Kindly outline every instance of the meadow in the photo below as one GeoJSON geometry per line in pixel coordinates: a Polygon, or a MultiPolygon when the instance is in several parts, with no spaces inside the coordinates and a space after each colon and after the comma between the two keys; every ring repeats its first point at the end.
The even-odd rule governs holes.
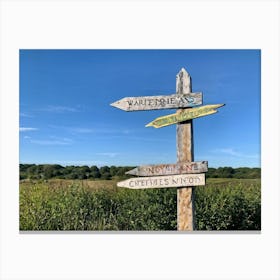
{"type": "MultiPolygon", "coordinates": [[[[177,231],[177,193],[176,188],[135,190],[120,188],[116,188],[117,178],[110,180],[71,180],[61,179],[39,180],[22,180],[19,187],[20,203],[20,231],[31,231],[35,230],[54,231],[58,230],[83,231],[87,230],[96,231],[177,231]]],[[[261,230],[261,179],[208,178],[205,186],[195,187],[195,207],[196,229],[209,231],[214,230],[261,230]]]]}

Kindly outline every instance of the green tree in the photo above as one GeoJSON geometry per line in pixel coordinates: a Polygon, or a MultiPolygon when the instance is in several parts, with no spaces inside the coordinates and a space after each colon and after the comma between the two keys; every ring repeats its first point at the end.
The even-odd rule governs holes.
{"type": "Polygon", "coordinates": [[[93,166],[90,168],[91,172],[91,177],[94,178],[100,178],[101,176],[99,169],[97,166],[93,166]]]}
{"type": "Polygon", "coordinates": [[[111,179],[112,175],[111,177],[110,170],[110,168],[108,166],[104,166],[100,168],[100,172],[102,180],[103,179],[107,179],[105,180],[111,179]]]}
{"type": "Polygon", "coordinates": [[[110,173],[113,178],[114,175],[115,177],[118,171],[118,168],[115,166],[111,166],[110,169],[110,173]]]}
{"type": "Polygon", "coordinates": [[[79,172],[83,178],[84,179],[88,179],[90,176],[91,171],[89,167],[85,165],[83,166],[82,166],[78,169],[80,169],[80,172],[79,172]]]}
{"type": "Polygon", "coordinates": [[[32,178],[30,177],[37,174],[37,166],[35,164],[31,164],[27,169],[26,171],[27,173],[28,178],[32,178]]]}

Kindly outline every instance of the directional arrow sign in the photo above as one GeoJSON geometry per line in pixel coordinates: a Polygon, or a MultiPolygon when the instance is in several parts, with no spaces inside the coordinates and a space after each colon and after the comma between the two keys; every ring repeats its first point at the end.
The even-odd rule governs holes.
{"type": "Polygon", "coordinates": [[[111,104],[110,105],[125,111],[153,110],[162,109],[183,108],[190,107],[202,104],[202,95],[201,91],[196,93],[192,93],[184,94],[179,96],[176,94],[168,95],[154,96],[132,97],[127,97],[117,101],[111,104]]]}
{"type": "Polygon", "coordinates": [[[166,175],[187,174],[193,174],[207,172],[208,170],[208,163],[207,161],[204,161],[200,162],[189,162],[173,164],[169,164],[153,165],[140,166],[131,170],[125,173],[127,174],[139,176],[155,176],[166,175]]]}
{"type": "Polygon", "coordinates": [[[218,111],[214,109],[216,109],[225,105],[226,104],[216,104],[214,105],[208,105],[195,108],[187,109],[178,113],[168,115],[164,116],[158,118],[146,125],[146,127],[151,126],[158,128],[181,122],[192,119],[212,114],[217,112],[218,111]]]}
{"type": "Polygon", "coordinates": [[[119,187],[123,187],[133,189],[138,189],[161,188],[178,187],[189,186],[194,186],[205,185],[205,175],[204,173],[202,174],[189,174],[169,176],[146,177],[133,178],[122,181],[117,183],[118,188],[119,187]]]}

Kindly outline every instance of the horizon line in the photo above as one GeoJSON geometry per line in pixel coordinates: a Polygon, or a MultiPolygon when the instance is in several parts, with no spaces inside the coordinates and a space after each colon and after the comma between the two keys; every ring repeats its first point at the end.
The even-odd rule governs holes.
{"type": "MultiPolygon", "coordinates": [[[[89,166],[87,167],[94,166],[101,167],[105,166],[112,167],[110,166],[121,167],[133,167],[142,166],[140,165],[118,165],[106,164],[102,165],[98,164],[70,164],[52,163],[25,163],[19,162],[19,166],[21,164],[38,165],[59,165],[63,167],[72,166],[89,166]]],[[[224,165],[226,166],[217,166],[219,167],[208,166],[208,168],[221,168],[230,167],[235,169],[236,168],[260,168],[261,170],[261,166],[256,166],[252,167],[246,166],[239,166],[235,167],[228,165],[224,165]]],[[[152,164],[155,165],[159,165],[157,164],[152,164]]]]}

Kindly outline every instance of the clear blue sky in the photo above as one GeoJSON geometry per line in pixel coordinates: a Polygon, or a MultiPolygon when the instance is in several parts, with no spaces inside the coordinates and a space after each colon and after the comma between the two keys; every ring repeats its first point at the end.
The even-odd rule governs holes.
{"type": "Polygon", "coordinates": [[[218,109],[218,113],[193,120],[194,140],[194,161],[207,160],[210,167],[228,166],[237,167],[260,167],[260,66],[261,54],[259,50],[20,50],[20,163],[55,163],[63,165],[99,165],[135,166],[145,164],[176,163],[176,125],[156,129],[145,125],[158,117],[175,112],[175,110],[162,110],[126,112],[110,106],[111,103],[124,97],[156,95],[168,95],[176,92],[176,75],[183,66],[191,75],[193,92],[201,91],[203,95],[203,105],[226,103],[224,107],[218,109]]]}

